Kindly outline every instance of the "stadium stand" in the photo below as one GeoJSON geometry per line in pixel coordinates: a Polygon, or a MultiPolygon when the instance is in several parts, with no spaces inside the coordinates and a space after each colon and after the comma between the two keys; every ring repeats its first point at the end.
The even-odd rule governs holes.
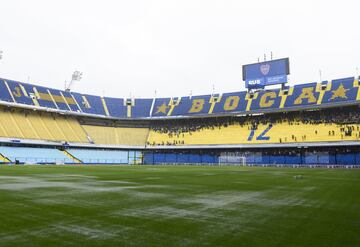
{"type": "Polygon", "coordinates": [[[139,146],[144,147],[146,141],[148,137],[149,129],[147,128],[138,128],[116,127],[95,126],[89,125],[81,125],[84,129],[91,138],[95,144],[115,145],[132,146],[139,146]]]}
{"type": "Polygon", "coordinates": [[[62,141],[80,143],[88,142],[87,135],[77,120],[70,116],[65,116],[57,114],[53,114],[44,112],[23,110],[12,108],[0,108],[0,137],[10,138],[31,139],[51,141],[61,142],[62,141]]]}
{"type": "Polygon", "coordinates": [[[275,89],[250,92],[237,92],[168,98],[142,99],[112,98],[64,91],[0,78],[0,145],[35,145],[28,155],[23,147],[14,147],[8,152],[1,153],[0,160],[5,163],[14,162],[14,156],[18,162],[41,163],[45,162],[62,163],[55,153],[62,156],[63,163],[103,163],[110,164],[141,163],[150,164],[177,163],[216,164],[225,157],[246,157],[247,163],[260,164],[352,164],[360,165],[360,151],[358,147],[360,136],[360,112],[359,108],[360,90],[358,78],[351,77],[316,83],[316,82],[275,89]],[[43,156],[48,150],[49,156],[48,162],[43,156]],[[39,145],[49,145],[53,148],[40,148],[39,145]],[[22,157],[21,152],[30,157],[22,157]]]}
{"type": "Polygon", "coordinates": [[[293,87],[286,87],[282,89],[274,89],[251,93],[245,92],[233,92],[220,95],[185,96],[178,98],[140,99],[102,98],[98,96],[68,92],[4,79],[0,79],[0,99],[5,102],[9,102],[23,104],[29,106],[35,106],[72,112],[119,118],[130,118],[137,119],[166,117],[193,116],[205,116],[231,114],[292,110],[297,109],[308,109],[314,107],[320,108],[323,107],[349,104],[353,104],[360,100],[359,85],[359,78],[350,77],[317,83],[300,84],[293,87]]]}
{"type": "Polygon", "coordinates": [[[66,150],[70,154],[80,160],[84,163],[89,164],[126,164],[140,162],[137,160],[141,160],[141,156],[140,152],[134,151],[130,153],[128,151],[112,150],[87,149],[79,149],[71,148],[66,150]]]}
{"type": "Polygon", "coordinates": [[[130,115],[128,111],[128,116],[134,118],[142,118],[149,117],[150,115],[151,106],[153,101],[153,99],[134,99],[134,104],[128,109],[132,111],[130,115]]]}
{"type": "Polygon", "coordinates": [[[234,117],[207,119],[177,120],[167,120],[153,125],[150,131],[147,145],[157,146],[202,145],[227,145],[244,144],[295,143],[322,142],[356,141],[360,139],[360,130],[359,107],[349,107],[347,108],[339,108],[336,116],[333,116],[333,110],[321,110],[303,113],[299,112],[269,114],[247,117],[234,117]]]}
{"type": "Polygon", "coordinates": [[[109,113],[109,115],[114,117],[121,118],[125,118],[127,115],[127,107],[125,104],[125,103],[124,99],[116,98],[104,97],[104,105],[105,103],[109,113]]]}
{"type": "Polygon", "coordinates": [[[74,163],[78,163],[67,156],[59,150],[55,148],[44,148],[22,147],[18,147],[0,146],[0,153],[4,158],[3,162],[23,163],[32,164],[39,164],[43,163],[50,164],[52,163],[57,164],[74,163]]]}
{"type": "Polygon", "coordinates": [[[224,145],[247,144],[282,143],[292,143],[296,142],[300,143],[307,142],[321,142],[344,141],[354,141],[359,140],[359,133],[353,134],[351,131],[358,132],[360,126],[359,124],[347,125],[344,126],[335,124],[317,124],[315,128],[313,124],[304,124],[298,121],[292,122],[284,122],[275,124],[261,124],[257,125],[256,129],[252,129],[252,125],[250,124],[241,125],[237,124],[232,124],[225,127],[220,127],[216,129],[205,129],[194,132],[190,132],[178,134],[173,134],[161,133],[154,131],[150,131],[149,138],[147,143],[154,146],[159,145],[166,146],[175,145],[224,145]]]}

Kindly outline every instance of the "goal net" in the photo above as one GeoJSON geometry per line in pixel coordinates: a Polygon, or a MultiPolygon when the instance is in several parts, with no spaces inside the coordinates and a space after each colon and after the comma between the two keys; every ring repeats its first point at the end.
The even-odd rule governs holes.
{"type": "Polygon", "coordinates": [[[239,155],[236,153],[222,153],[219,157],[219,165],[223,165],[240,166],[246,166],[246,157],[239,155]]]}

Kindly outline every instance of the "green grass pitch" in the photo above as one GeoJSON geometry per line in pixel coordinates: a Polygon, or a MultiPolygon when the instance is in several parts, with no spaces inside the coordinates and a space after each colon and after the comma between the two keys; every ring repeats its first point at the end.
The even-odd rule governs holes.
{"type": "Polygon", "coordinates": [[[306,169],[239,167],[155,166],[0,166],[0,246],[47,246],[231,246],[257,246],[261,247],[282,246],[337,246],[360,246],[360,170],[332,169],[306,169]]]}

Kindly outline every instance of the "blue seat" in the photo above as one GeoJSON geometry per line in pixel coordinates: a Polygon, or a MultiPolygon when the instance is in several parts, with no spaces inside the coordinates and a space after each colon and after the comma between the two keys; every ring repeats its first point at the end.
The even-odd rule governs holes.
{"type": "Polygon", "coordinates": [[[57,109],[57,108],[49,93],[47,88],[44,87],[31,85],[27,84],[25,88],[26,88],[28,92],[31,92],[29,88],[28,90],[28,87],[36,88],[37,92],[38,91],[40,98],[37,99],[38,102],[40,106],[46,107],[49,108],[57,109]]]}
{"type": "Polygon", "coordinates": [[[75,149],[71,148],[67,150],[71,155],[72,155],[83,162],[83,163],[92,164],[129,164],[129,155],[128,151],[107,150],[87,149],[75,149]]]}
{"type": "Polygon", "coordinates": [[[72,94],[84,113],[94,114],[99,115],[105,115],[105,111],[100,97],[98,96],[89,95],[85,94],[73,93],[72,94]],[[83,96],[85,97],[89,104],[88,106],[86,103],[87,102],[84,102],[83,96]]]}
{"type": "Polygon", "coordinates": [[[61,94],[61,91],[56,89],[48,89],[51,94],[52,95],[55,102],[58,107],[58,109],[63,110],[69,111],[70,110],[67,104],[61,94]]]}
{"type": "MultiPolygon", "coordinates": [[[[20,86],[19,82],[8,80],[6,80],[6,84],[7,83],[12,94],[16,102],[19,103],[29,105],[34,105],[33,101],[30,96],[28,91],[27,93],[28,95],[26,96],[20,86]]],[[[27,85],[25,84],[21,84],[22,85],[27,85]]]]}
{"type": "Polygon", "coordinates": [[[122,118],[126,118],[127,116],[127,108],[124,104],[124,99],[120,98],[103,97],[107,106],[109,113],[110,116],[115,117],[122,118]]]}
{"type": "Polygon", "coordinates": [[[0,153],[9,159],[13,162],[17,161],[21,163],[33,164],[52,163],[74,163],[74,161],[59,150],[55,148],[44,148],[22,147],[16,147],[0,146],[0,153]]]}
{"type": "Polygon", "coordinates": [[[2,79],[0,79],[0,100],[2,101],[13,102],[13,100],[7,87],[4,80],[2,79]]]}
{"type": "Polygon", "coordinates": [[[71,110],[72,111],[76,112],[80,112],[81,109],[79,109],[78,105],[77,105],[75,100],[73,98],[70,92],[65,91],[61,91],[67,102],[71,110]]]}
{"type": "Polygon", "coordinates": [[[153,100],[154,99],[135,99],[135,104],[132,108],[132,117],[135,118],[143,118],[148,117],[150,116],[150,112],[153,100]]]}

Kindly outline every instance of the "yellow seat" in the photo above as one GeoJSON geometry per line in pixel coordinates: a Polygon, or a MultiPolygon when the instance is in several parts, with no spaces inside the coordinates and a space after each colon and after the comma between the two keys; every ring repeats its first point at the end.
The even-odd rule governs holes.
{"type": "Polygon", "coordinates": [[[96,144],[117,145],[141,146],[144,146],[148,136],[149,130],[148,128],[139,128],[117,127],[96,126],[88,125],[81,125],[90,137],[96,144]]]}
{"type": "Polygon", "coordinates": [[[358,124],[349,125],[327,124],[305,124],[298,121],[290,122],[284,121],[281,123],[275,123],[271,126],[268,124],[259,124],[257,129],[252,132],[250,124],[241,125],[237,124],[232,124],[226,127],[216,128],[212,129],[208,128],[204,128],[198,131],[170,135],[166,133],[161,133],[150,129],[148,141],[151,145],[220,145],[243,144],[290,143],[319,142],[350,141],[360,140],[360,125],[358,124]],[[343,129],[348,127],[354,129],[350,135],[346,135],[343,129]]]}
{"type": "Polygon", "coordinates": [[[23,110],[0,108],[0,137],[43,140],[54,141],[81,142],[83,143],[88,142],[87,136],[85,132],[81,127],[80,123],[74,117],[64,116],[43,112],[23,110]]]}

